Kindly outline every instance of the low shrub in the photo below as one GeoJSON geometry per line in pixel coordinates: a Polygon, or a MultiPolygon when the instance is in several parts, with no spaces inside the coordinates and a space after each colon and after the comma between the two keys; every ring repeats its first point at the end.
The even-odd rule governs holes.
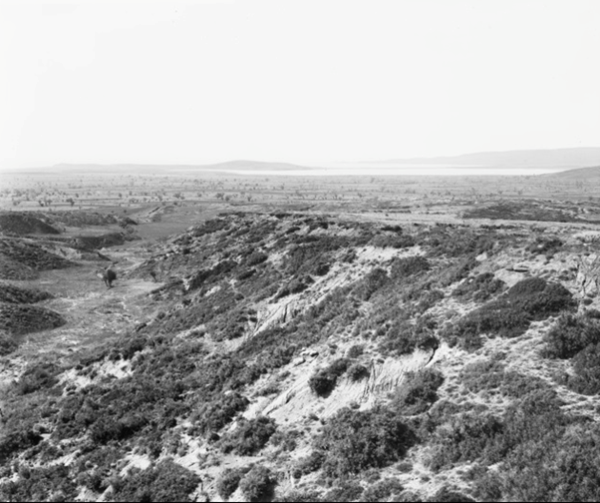
{"type": "Polygon", "coordinates": [[[230,423],[237,414],[245,410],[249,403],[247,398],[238,393],[234,392],[218,398],[211,402],[205,404],[192,416],[192,420],[201,434],[207,434],[218,431],[226,425],[230,423]]]}
{"type": "Polygon", "coordinates": [[[430,270],[431,267],[429,262],[425,257],[419,256],[409,256],[411,257],[395,258],[392,260],[391,271],[391,278],[394,280],[398,280],[430,270]]]}
{"type": "Polygon", "coordinates": [[[414,435],[411,429],[403,423],[396,413],[390,409],[383,407],[377,407],[367,411],[357,411],[346,408],[341,409],[324,426],[322,434],[314,440],[316,449],[321,451],[324,457],[323,470],[326,476],[337,478],[344,478],[370,468],[378,468],[386,466],[400,459],[414,442],[414,435]]]}
{"type": "Polygon", "coordinates": [[[308,456],[298,459],[295,463],[292,472],[294,478],[298,479],[305,475],[315,472],[321,468],[325,459],[325,455],[322,451],[318,450],[314,450],[308,456]]]}
{"type": "Polygon", "coordinates": [[[28,366],[23,373],[17,384],[17,392],[22,395],[29,394],[44,388],[51,388],[58,383],[57,375],[59,374],[61,369],[51,362],[45,362],[28,366]]]}
{"type": "Polygon", "coordinates": [[[445,503],[454,502],[475,503],[475,500],[470,497],[465,495],[461,492],[455,489],[450,487],[444,486],[437,491],[428,501],[431,502],[436,502],[445,503]]]}
{"type": "Polygon", "coordinates": [[[495,359],[490,359],[472,363],[465,366],[460,375],[460,382],[470,392],[477,393],[482,391],[489,392],[496,392],[508,398],[521,398],[534,391],[544,391],[550,389],[549,385],[542,379],[534,376],[528,376],[515,371],[506,371],[504,363],[495,359]]]}
{"type": "Polygon", "coordinates": [[[570,292],[560,284],[548,283],[543,278],[528,278],[516,284],[500,297],[469,313],[459,320],[457,324],[449,327],[442,334],[450,344],[458,344],[466,350],[478,349],[482,344],[481,335],[485,334],[494,335],[510,338],[520,336],[528,329],[531,322],[545,319],[562,311],[574,310],[576,305],[570,292]]]}
{"type": "Polygon", "coordinates": [[[249,257],[246,259],[245,263],[248,267],[252,267],[260,264],[264,262],[268,259],[268,255],[265,253],[260,251],[256,251],[252,253],[251,253],[249,257]]]}
{"type": "Polygon", "coordinates": [[[501,292],[505,288],[505,284],[501,279],[496,279],[493,273],[488,272],[480,274],[477,276],[468,278],[455,289],[452,293],[453,296],[463,299],[473,300],[476,302],[482,302],[486,301],[493,296],[501,292]]]}
{"type": "Polygon", "coordinates": [[[16,341],[7,333],[3,331],[0,331],[0,356],[5,356],[13,352],[17,349],[18,345],[16,341]]]}
{"type": "Polygon", "coordinates": [[[228,468],[223,470],[217,479],[216,484],[216,489],[218,493],[224,500],[228,500],[231,495],[236,491],[243,476],[243,472],[241,470],[233,468],[228,468]]]}
{"type": "Polygon", "coordinates": [[[401,483],[397,479],[391,478],[387,478],[377,482],[366,489],[363,493],[359,501],[368,502],[375,502],[388,501],[392,496],[400,494],[404,489],[401,483]]]}
{"type": "Polygon", "coordinates": [[[276,479],[270,469],[262,465],[257,465],[250,470],[242,479],[239,484],[240,490],[242,494],[247,500],[252,502],[269,498],[276,483],[276,479]]]}
{"type": "Polygon", "coordinates": [[[253,455],[263,448],[277,429],[276,422],[272,419],[264,416],[260,416],[254,419],[242,421],[240,425],[232,432],[225,435],[221,441],[221,449],[227,453],[231,452],[235,454],[247,456],[253,455]]]}
{"type": "Polygon", "coordinates": [[[337,380],[347,369],[349,364],[348,360],[344,358],[340,358],[331,363],[328,367],[320,369],[309,379],[309,386],[312,391],[319,396],[323,397],[328,396],[335,387],[337,380]]]}
{"type": "Polygon", "coordinates": [[[0,485],[0,500],[9,502],[26,501],[74,501],[77,495],[78,491],[77,483],[71,475],[68,467],[63,464],[59,464],[47,467],[41,467],[24,470],[21,470],[21,477],[17,480],[10,480],[0,485]]]}
{"type": "Polygon", "coordinates": [[[355,344],[348,349],[346,353],[346,358],[352,359],[360,357],[364,352],[364,344],[355,344]]]}
{"type": "Polygon", "coordinates": [[[419,414],[427,410],[438,399],[437,390],[444,382],[444,378],[440,371],[430,368],[425,368],[417,372],[408,373],[406,381],[397,392],[391,404],[401,413],[407,415],[419,414]]]}
{"type": "Polygon", "coordinates": [[[353,363],[348,369],[347,373],[348,377],[351,381],[356,382],[368,377],[369,376],[369,372],[368,368],[363,365],[359,363],[353,363]]]}
{"type": "Polygon", "coordinates": [[[393,248],[398,249],[407,248],[411,247],[415,245],[415,241],[413,237],[409,235],[403,235],[400,233],[395,234],[378,234],[371,239],[369,243],[372,246],[382,248],[393,248]]]}
{"type": "Polygon", "coordinates": [[[569,389],[581,394],[588,395],[595,395],[600,393],[600,343],[595,344],[591,344],[574,356],[572,362],[575,375],[569,377],[566,383],[569,389]]]}
{"type": "Polygon", "coordinates": [[[388,284],[390,278],[384,269],[377,267],[371,271],[360,281],[355,290],[356,295],[362,300],[367,301],[378,291],[388,284]]]}
{"type": "Polygon", "coordinates": [[[577,315],[570,313],[563,313],[558,319],[554,326],[548,331],[545,337],[546,346],[543,351],[543,355],[550,358],[568,359],[573,357],[589,345],[600,343],[600,321],[586,315],[577,315]]]}
{"type": "Polygon", "coordinates": [[[321,497],[321,501],[328,502],[351,502],[359,500],[364,490],[362,486],[359,483],[350,481],[342,481],[339,485],[329,490],[321,497]]]}
{"type": "Polygon", "coordinates": [[[132,472],[115,483],[114,501],[147,501],[160,502],[179,501],[184,502],[191,501],[190,495],[197,487],[200,482],[200,477],[194,473],[169,459],[165,459],[156,465],[142,471],[132,472]]]}
{"type": "Polygon", "coordinates": [[[293,489],[276,500],[282,503],[319,503],[323,501],[321,498],[320,493],[316,491],[305,490],[297,489],[293,489]]]}
{"type": "Polygon", "coordinates": [[[44,438],[37,432],[25,427],[21,429],[16,430],[0,435],[0,463],[2,464],[9,460],[14,454],[39,444],[44,438]]]}
{"type": "Polygon", "coordinates": [[[270,439],[271,444],[282,449],[287,452],[293,451],[297,446],[297,439],[301,436],[301,432],[294,429],[284,431],[277,431],[270,439]]]}
{"type": "Polygon", "coordinates": [[[529,244],[526,248],[527,251],[534,254],[543,254],[549,258],[559,251],[563,244],[562,240],[555,236],[551,236],[547,237],[543,236],[538,236],[533,243],[529,244]]]}
{"type": "Polygon", "coordinates": [[[306,276],[294,278],[277,293],[274,300],[278,300],[289,295],[300,293],[308,288],[314,281],[310,276],[306,275],[306,276]]]}

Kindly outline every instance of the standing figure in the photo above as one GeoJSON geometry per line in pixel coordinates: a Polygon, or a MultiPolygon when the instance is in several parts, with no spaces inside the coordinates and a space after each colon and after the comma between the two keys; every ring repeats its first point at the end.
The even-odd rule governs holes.
{"type": "Polygon", "coordinates": [[[98,272],[98,276],[104,281],[107,287],[108,288],[112,288],[112,282],[116,280],[117,276],[116,272],[112,269],[113,265],[112,263],[110,266],[109,266],[104,270],[98,272]]]}

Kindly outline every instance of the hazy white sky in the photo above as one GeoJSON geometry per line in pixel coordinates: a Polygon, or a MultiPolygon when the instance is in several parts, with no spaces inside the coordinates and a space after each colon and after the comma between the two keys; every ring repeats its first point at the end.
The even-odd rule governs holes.
{"type": "Polygon", "coordinates": [[[600,146],[600,0],[360,0],[268,0],[160,2],[118,0],[64,2],[0,0],[0,169],[68,162],[200,163],[240,159],[320,163],[452,154],[489,150],[600,146]]]}

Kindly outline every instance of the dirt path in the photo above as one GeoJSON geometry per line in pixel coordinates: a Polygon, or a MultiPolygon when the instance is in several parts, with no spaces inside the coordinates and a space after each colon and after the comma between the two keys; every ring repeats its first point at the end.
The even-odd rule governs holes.
{"type": "Polygon", "coordinates": [[[19,338],[20,347],[13,353],[0,359],[0,410],[3,406],[2,397],[6,389],[21,373],[25,366],[51,355],[58,361],[68,363],[81,350],[94,348],[101,344],[131,332],[135,326],[150,317],[157,307],[147,294],[162,284],[135,278],[128,278],[127,273],[143,261],[150,253],[147,243],[139,241],[101,251],[117,262],[118,279],[113,288],[107,289],[101,279],[96,276],[96,272],[105,262],[80,261],[78,266],[67,269],[42,272],[39,280],[12,282],[26,288],[37,288],[51,293],[54,298],[38,304],[60,313],[67,321],[65,325],[56,329],[27,334],[19,338]]]}

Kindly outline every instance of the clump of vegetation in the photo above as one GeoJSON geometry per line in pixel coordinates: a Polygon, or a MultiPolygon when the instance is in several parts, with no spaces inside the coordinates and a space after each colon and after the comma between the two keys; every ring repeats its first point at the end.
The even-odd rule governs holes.
{"type": "Polygon", "coordinates": [[[18,345],[16,341],[7,333],[3,331],[0,331],[0,356],[5,356],[13,352],[17,349],[18,345]]]}
{"type": "Polygon", "coordinates": [[[221,441],[221,449],[227,453],[231,452],[235,454],[247,456],[253,455],[263,448],[277,429],[277,425],[273,419],[264,416],[260,416],[254,419],[242,421],[234,431],[224,436],[221,441]]]}
{"type": "Polygon", "coordinates": [[[236,415],[246,409],[249,402],[247,398],[237,393],[233,392],[217,399],[212,402],[204,404],[194,415],[192,419],[201,434],[206,434],[219,431],[223,427],[231,422],[236,415]]]}
{"type": "Polygon", "coordinates": [[[263,263],[268,259],[268,255],[266,253],[259,251],[255,251],[245,260],[245,264],[249,267],[257,266],[258,265],[263,263]]]}
{"type": "Polygon", "coordinates": [[[595,344],[591,344],[574,356],[572,362],[575,375],[567,377],[566,382],[567,386],[572,390],[578,393],[586,395],[595,395],[600,393],[600,343],[595,344]]]}
{"type": "Polygon", "coordinates": [[[530,201],[516,202],[513,201],[509,202],[501,202],[475,208],[468,210],[463,213],[463,218],[476,218],[512,220],[555,221],[553,222],[576,222],[581,220],[577,215],[577,211],[568,211],[561,208],[548,206],[546,202],[530,201]]]}
{"type": "Polygon", "coordinates": [[[197,487],[201,479],[194,473],[166,458],[156,465],[145,470],[135,471],[130,471],[129,474],[117,481],[113,498],[117,501],[152,501],[157,502],[180,501],[184,502],[191,501],[190,495],[197,487]]]}
{"type": "Polygon", "coordinates": [[[231,495],[236,491],[243,476],[243,472],[241,470],[233,468],[227,468],[221,472],[216,482],[216,488],[218,493],[224,500],[228,500],[231,495]]]}
{"type": "Polygon", "coordinates": [[[428,501],[433,502],[447,503],[452,502],[475,503],[475,500],[464,494],[460,491],[451,487],[444,486],[438,490],[428,501]]]}
{"type": "Polygon", "coordinates": [[[77,495],[78,489],[76,482],[70,475],[68,467],[63,464],[54,465],[46,467],[28,468],[20,470],[20,477],[16,480],[10,480],[0,485],[0,500],[5,501],[73,501],[77,495]]]}
{"type": "Polygon", "coordinates": [[[412,431],[399,417],[393,410],[383,407],[379,407],[366,411],[357,411],[346,408],[340,409],[326,424],[321,435],[314,441],[315,448],[323,454],[323,470],[326,476],[342,479],[370,468],[378,468],[386,466],[403,457],[406,451],[414,442],[415,438],[412,431]]]}
{"type": "Polygon", "coordinates": [[[292,294],[300,293],[308,288],[315,281],[309,276],[308,275],[301,277],[297,277],[293,279],[278,292],[275,297],[275,300],[277,300],[292,294]]]}
{"type": "Polygon", "coordinates": [[[443,335],[452,344],[458,344],[465,349],[469,350],[478,349],[482,344],[481,335],[485,334],[506,337],[516,337],[522,335],[528,329],[531,322],[545,319],[564,310],[572,310],[577,306],[570,292],[560,284],[550,283],[541,278],[527,278],[516,284],[500,297],[469,313],[458,321],[456,325],[447,328],[443,335]]]}
{"type": "Polygon", "coordinates": [[[434,419],[437,427],[431,440],[432,452],[428,465],[435,470],[451,467],[456,463],[477,462],[485,469],[473,473],[474,483],[483,499],[491,496],[501,500],[538,501],[593,501],[600,497],[600,476],[597,470],[597,464],[600,460],[596,445],[600,440],[600,429],[597,424],[584,417],[568,414],[561,409],[562,403],[553,390],[546,387],[528,393],[510,405],[502,416],[452,410],[434,419]],[[502,461],[500,471],[490,474],[485,468],[502,461]]]}
{"type": "Polygon", "coordinates": [[[400,232],[396,233],[377,234],[373,237],[369,243],[371,245],[375,247],[384,248],[392,248],[399,249],[408,248],[414,246],[415,242],[413,237],[409,235],[404,235],[400,232]]]}
{"type": "Polygon", "coordinates": [[[430,368],[425,368],[417,372],[407,374],[406,382],[400,387],[395,396],[392,403],[402,414],[407,415],[419,414],[429,409],[434,402],[438,399],[437,391],[444,381],[444,377],[439,370],[430,368]]]}
{"type": "Polygon", "coordinates": [[[292,473],[294,478],[298,479],[305,475],[312,473],[318,470],[322,467],[325,457],[324,453],[318,450],[313,450],[309,455],[302,458],[298,459],[294,465],[292,473]]]}
{"type": "Polygon", "coordinates": [[[301,436],[301,432],[295,429],[290,429],[286,431],[278,431],[271,437],[270,441],[272,445],[279,447],[284,451],[289,452],[295,450],[297,446],[297,439],[301,436]]]}
{"type": "Polygon", "coordinates": [[[463,299],[471,299],[477,302],[483,302],[488,300],[493,296],[501,292],[504,288],[505,284],[502,280],[496,279],[493,273],[488,272],[480,274],[474,277],[467,278],[467,280],[460,284],[452,293],[453,296],[463,299]]]}
{"type": "Polygon", "coordinates": [[[349,348],[346,353],[346,358],[352,359],[360,357],[364,352],[364,344],[355,344],[349,348]]]}
{"type": "Polygon", "coordinates": [[[262,465],[257,465],[250,470],[242,479],[239,484],[240,490],[242,494],[247,500],[252,502],[265,499],[271,494],[276,483],[276,479],[272,472],[266,467],[262,465]]]}
{"type": "Polygon", "coordinates": [[[31,304],[52,298],[52,295],[47,292],[34,289],[27,289],[4,283],[0,283],[0,302],[6,302],[16,304],[31,304]]]}
{"type": "Polygon", "coordinates": [[[9,333],[17,335],[24,334],[57,328],[66,324],[66,320],[58,313],[49,309],[37,306],[20,304],[6,303],[0,302],[0,329],[9,333]]]}
{"type": "Polygon", "coordinates": [[[389,283],[389,277],[387,273],[384,269],[377,267],[368,273],[359,283],[356,288],[356,293],[359,298],[365,301],[367,301],[379,290],[389,283]]]}
{"type": "Polygon", "coordinates": [[[348,369],[349,361],[344,358],[340,358],[331,363],[328,367],[320,369],[309,379],[309,386],[312,391],[319,396],[325,396],[329,395],[336,385],[338,378],[348,369]]]}
{"type": "Polygon", "coordinates": [[[432,334],[437,325],[434,319],[426,315],[420,317],[413,323],[405,311],[398,316],[392,316],[392,321],[386,321],[375,331],[375,336],[381,339],[378,346],[378,350],[382,355],[399,356],[412,353],[416,348],[425,349],[437,348],[438,342],[437,338],[432,334]]]}
{"type": "Polygon", "coordinates": [[[397,280],[421,273],[422,272],[430,270],[431,267],[428,260],[422,256],[409,256],[411,257],[399,258],[394,258],[391,267],[391,276],[393,280],[397,280]]]}
{"type": "Polygon", "coordinates": [[[348,377],[351,381],[356,382],[368,377],[369,375],[369,369],[360,363],[356,362],[349,366],[347,373],[348,377]]]}
{"type": "Polygon", "coordinates": [[[19,394],[24,395],[32,393],[41,389],[53,388],[58,382],[57,376],[61,369],[56,365],[50,362],[41,362],[43,363],[31,365],[26,368],[18,382],[16,387],[19,394]]]}
{"type": "Polygon", "coordinates": [[[549,258],[559,251],[563,244],[562,240],[555,236],[537,236],[535,241],[526,247],[527,251],[534,254],[543,254],[549,258]]]}
{"type": "Polygon", "coordinates": [[[519,372],[505,369],[505,365],[502,361],[493,358],[488,360],[484,360],[472,363],[465,366],[460,375],[460,382],[467,390],[474,393],[483,392],[495,392],[509,398],[521,398],[532,392],[548,388],[548,385],[540,378],[533,376],[527,376],[519,372]]]}
{"type": "MultiPolygon", "coordinates": [[[[401,483],[397,479],[391,478],[387,478],[377,482],[366,489],[365,490],[362,495],[360,501],[367,502],[388,501],[390,497],[400,495],[404,489],[401,483]]],[[[398,502],[398,499],[394,500],[398,502]]]]}
{"type": "Polygon", "coordinates": [[[589,316],[585,315],[578,315],[571,313],[563,313],[558,319],[554,326],[548,332],[545,337],[546,346],[543,352],[544,356],[551,358],[555,358],[566,359],[571,358],[591,344],[595,344],[600,342],[600,321],[589,316]]]}
{"type": "Polygon", "coordinates": [[[340,482],[337,486],[329,490],[323,495],[322,500],[328,502],[350,502],[359,500],[364,490],[362,486],[358,482],[345,480],[340,482]]]}

